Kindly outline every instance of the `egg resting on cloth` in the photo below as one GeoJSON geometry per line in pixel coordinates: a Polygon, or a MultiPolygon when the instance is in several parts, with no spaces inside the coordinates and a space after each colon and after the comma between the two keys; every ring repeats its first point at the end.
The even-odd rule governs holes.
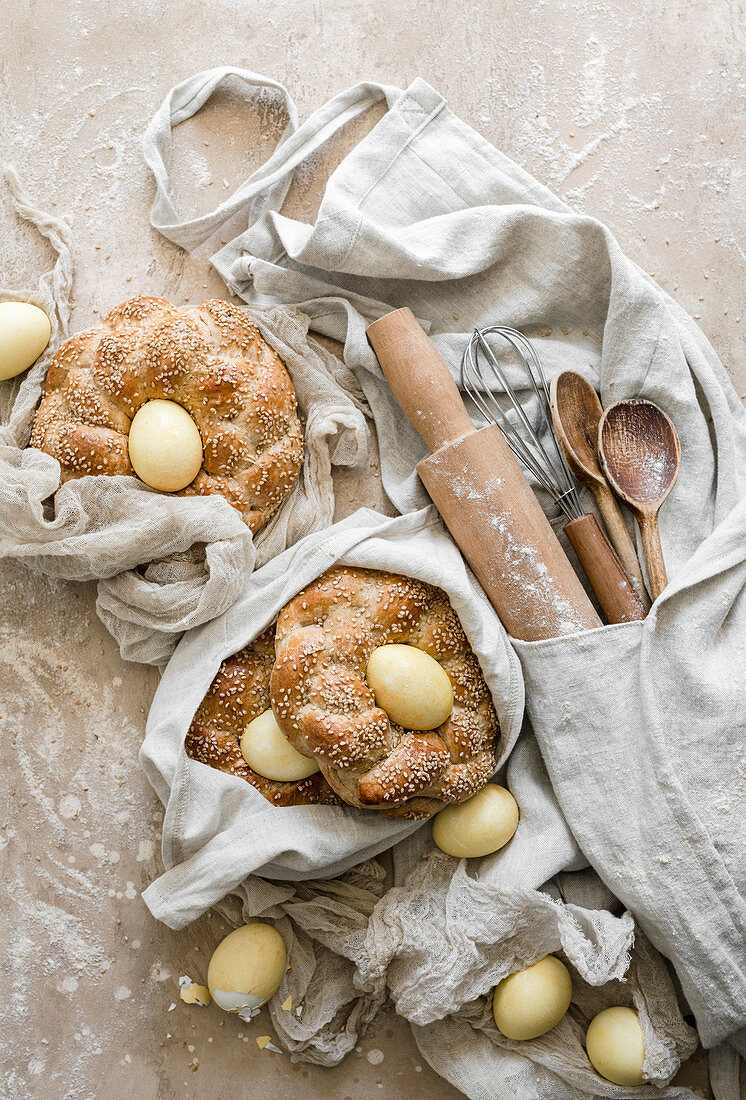
{"type": "Polygon", "coordinates": [[[443,590],[408,577],[370,569],[335,567],[322,575],[287,604],[279,615],[275,640],[275,662],[271,679],[272,707],[280,729],[299,752],[314,756],[331,788],[349,805],[381,812],[392,817],[426,818],[449,804],[469,799],[494,773],[499,725],[487,685],[457,616],[443,590]],[[373,649],[389,643],[401,643],[421,648],[441,665],[453,685],[454,704],[450,716],[435,731],[415,732],[393,724],[377,703],[364,674],[373,649]]]}
{"type": "Polygon", "coordinates": [[[251,769],[241,753],[240,740],[246,726],[270,707],[270,678],[274,657],[274,626],[248,646],[224,660],[207,693],[194,716],[185,741],[185,749],[189,757],[231,775],[244,779],[253,786],[270,802],[279,806],[287,806],[314,803],[337,804],[339,800],[319,772],[301,780],[285,782],[267,779],[251,769]]]}
{"type": "Polygon", "coordinates": [[[218,298],[181,311],[162,298],[135,297],[114,308],[98,325],[69,339],[60,347],[49,365],[45,392],[34,421],[30,444],[52,455],[61,465],[61,481],[88,475],[134,475],[128,452],[128,434],[132,418],[145,403],[156,398],[177,402],[188,412],[201,432],[204,462],[195,479],[177,495],[221,495],[239,512],[252,531],[257,531],[275,512],[296,482],[303,459],[303,439],[294,390],[284,365],[243,311],[218,298]]]}

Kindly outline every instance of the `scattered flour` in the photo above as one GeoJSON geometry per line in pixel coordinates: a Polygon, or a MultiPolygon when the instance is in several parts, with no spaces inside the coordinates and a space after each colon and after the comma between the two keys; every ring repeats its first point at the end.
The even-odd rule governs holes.
{"type": "Polygon", "coordinates": [[[172,973],[169,968],[159,961],[157,961],[151,966],[150,973],[150,977],[154,982],[161,983],[167,981],[172,977],[172,973]]]}
{"type": "Polygon", "coordinates": [[[73,820],[77,818],[82,807],[81,800],[75,795],[67,794],[61,799],[59,805],[59,810],[60,816],[68,820],[73,820]]]}
{"type": "Polygon", "coordinates": [[[97,859],[107,863],[114,864],[118,863],[120,859],[120,853],[117,851],[108,851],[99,841],[89,846],[89,850],[97,859]]]}
{"type": "Polygon", "coordinates": [[[152,840],[147,839],[145,840],[140,840],[138,844],[138,849],[136,857],[136,862],[142,862],[147,861],[153,858],[155,853],[155,846],[152,840]]]}

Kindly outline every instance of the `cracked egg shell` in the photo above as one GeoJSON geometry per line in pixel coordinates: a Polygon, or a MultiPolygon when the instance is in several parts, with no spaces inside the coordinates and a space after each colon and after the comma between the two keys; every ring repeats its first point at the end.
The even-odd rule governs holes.
{"type": "Polygon", "coordinates": [[[279,987],[286,969],[287,961],[285,945],[281,936],[271,925],[254,921],[231,932],[215,949],[208,968],[207,983],[210,994],[217,1005],[225,1011],[238,1014],[242,1019],[248,1020],[272,997],[279,987]]]}
{"type": "Polygon", "coordinates": [[[187,1004],[195,1004],[204,1007],[208,1006],[211,1002],[211,997],[208,988],[204,985],[194,982],[188,975],[184,975],[179,978],[180,999],[187,1004]]]}

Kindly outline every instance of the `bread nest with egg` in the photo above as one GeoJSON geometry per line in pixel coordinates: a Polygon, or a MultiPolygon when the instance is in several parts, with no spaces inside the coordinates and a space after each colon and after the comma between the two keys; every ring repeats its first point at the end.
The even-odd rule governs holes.
{"type": "Polygon", "coordinates": [[[274,626],[249,645],[223,661],[208,691],[195,714],[185,740],[185,750],[190,758],[228,774],[244,779],[275,805],[286,806],[315,803],[336,804],[339,800],[319,772],[299,781],[283,782],[267,779],[251,769],[241,753],[240,740],[246,726],[270,707],[270,679],[274,658],[274,626]]]}
{"type": "Polygon", "coordinates": [[[281,730],[298,752],[316,759],[331,788],[349,805],[379,811],[390,817],[427,818],[448,804],[464,801],[482,787],[494,773],[499,724],[486,682],[457,616],[443,590],[408,577],[370,569],[334,567],[301,592],[280,613],[275,636],[275,661],[271,679],[272,709],[281,730]],[[378,705],[366,678],[367,663],[374,650],[390,643],[418,647],[440,664],[452,684],[454,703],[449,717],[436,729],[417,733],[394,724],[378,705]]]}
{"type": "Polygon", "coordinates": [[[302,465],[303,439],[293,386],[281,360],[242,311],[223,300],[211,300],[183,311],[161,298],[135,297],[114,308],[98,325],[67,340],[54,355],[47,374],[45,392],[33,424],[30,444],[55,457],[61,465],[61,482],[89,475],[135,475],[129,456],[128,437],[132,418],[147,401],[158,399],[176,402],[190,414],[202,436],[203,463],[195,479],[176,495],[222,495],[255,532],[271,517],[293,487],[302,465]]]}

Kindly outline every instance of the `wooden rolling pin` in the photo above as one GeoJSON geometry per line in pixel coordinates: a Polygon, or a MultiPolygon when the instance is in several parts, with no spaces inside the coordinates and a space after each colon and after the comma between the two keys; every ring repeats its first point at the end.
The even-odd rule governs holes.
{"type": "Polygon", "coordinates": [[[367,328],[368,337],[395,397],[432,454],[417,465],[418,474],[508,632],[519,640],[540,640],[601,626],[601,622],[497,425],[476,430],[446,365],[408,307],[385,315],[367,328]]]}

